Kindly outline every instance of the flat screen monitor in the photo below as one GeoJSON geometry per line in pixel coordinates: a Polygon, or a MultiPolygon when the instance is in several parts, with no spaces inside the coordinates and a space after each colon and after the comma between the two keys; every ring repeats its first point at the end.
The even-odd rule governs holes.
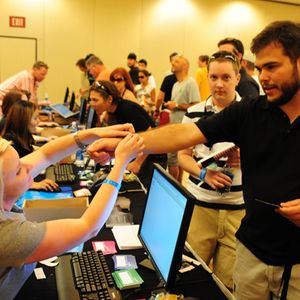
{"type": "Polygon", "coordinates": [[[79,124],[85,124],[86,111],[87,105],[87,100],[83,98],[81,98],[80,103],[79,114],[78,119],[79,117],[79,124]]]}
{"type": "Polygon", "coordinates": [[[92,107],[89,107],[89,110],[87,118],[86,127],[87,129],[92,128],[96,126],[97,115],[95,111],[92,107]]]}
{"type": "Polygon", "coordinates": [[[73,91],[72,93],[70,101],[69,106],[70,111],[73,111],[74,110],[75,102],[75,94],[73,91]]]}
{"type": "Polygon", "coordinates": [[[155,164],[149,189],[147,195],[146,203],[143,216],[138,235],[141,242],[146,250],[147,254],[163,283],[166,289],[172,288],[175,284],[177,273],[181,265],[184,245],[194,206],[195,200],[194,196],[191,194],[159,165],[155,164]]]}
{"type": "Polygon", "coordinates": [[[67,105],[66,104],[68,103],[69,93],[69,89],[70,88],[66,87],[65,96],[64,97],[63,104],[67,105]]]}

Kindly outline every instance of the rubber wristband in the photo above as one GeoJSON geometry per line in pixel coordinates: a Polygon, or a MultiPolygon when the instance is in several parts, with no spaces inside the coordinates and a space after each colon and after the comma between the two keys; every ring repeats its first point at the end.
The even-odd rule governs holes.
{"type": "Polygon", "coordinates": [[[199,179],[202,181],[205,181],[205,178],[207,170],[206,168],[202,168],[201,172],[200,173],[199,179]]]}
{"type": "Polygon", "coordinates": [[[113,186],[118,190],[120,190],[121,186],[121,184],[120,184],[115,181],[107,179],[103,180],[102,184],[109,184],[113,186]]]}
{"type": "Polygon", "coordinates": [[[73,133],[73,137],[75,142],[79,148],[85,151],[86,149],[86,145],[83,144],[80,140],[78,134],[78,132],[74,132],[76,133],[73,133]]]}

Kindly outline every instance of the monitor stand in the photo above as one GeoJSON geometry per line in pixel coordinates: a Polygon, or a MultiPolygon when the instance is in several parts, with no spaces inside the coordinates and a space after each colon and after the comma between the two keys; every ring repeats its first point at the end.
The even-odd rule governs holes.
{"type": "Polygon", "coordinates": [[[147,258],[143,260],[138,264],[153,271],[155,271],[155,269],[151,261],[149,261],[151,260],[147,258]]]}

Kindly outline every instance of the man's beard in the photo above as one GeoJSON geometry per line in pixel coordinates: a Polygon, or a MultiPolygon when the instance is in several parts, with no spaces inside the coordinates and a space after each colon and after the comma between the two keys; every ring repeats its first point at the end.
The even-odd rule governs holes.
{"type": "Polygon", "coordinates": [[[299,77],[298,74],[298,70],[296,66],[295,66],[293,71],[292,78],[293,79],[294,79],[292,83],[285,83],[285,84],[281,86],[282,94],[281,96],[274,100],[268,103],[272,104],[270,105],[278,106],[282,106],[286,104],[290,101],[291,101],[294,96],[298,91],[300,87],[299,77]]]}

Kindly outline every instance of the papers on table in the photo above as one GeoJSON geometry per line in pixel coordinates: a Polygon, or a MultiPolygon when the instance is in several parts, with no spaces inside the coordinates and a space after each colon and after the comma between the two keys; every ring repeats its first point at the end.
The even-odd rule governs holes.
{"type": "Polygon", "coordinates": [[[142,245],[138,237],[138,235],[139,225],[117,225],[119,226],[114,226],[112,229],[113,234],[119,249],[122,250],[137,249],[142,248],[142,245]]]}

